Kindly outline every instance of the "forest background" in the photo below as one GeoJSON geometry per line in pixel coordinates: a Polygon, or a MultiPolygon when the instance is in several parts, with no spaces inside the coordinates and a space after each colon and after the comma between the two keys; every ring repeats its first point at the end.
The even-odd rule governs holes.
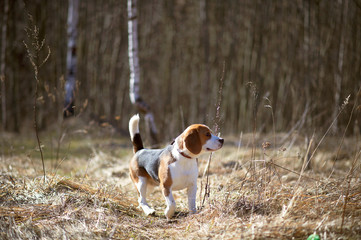
{"type": "MultiPolygon", "coordinates": [[[[361,146],[361,103],[361,0],[198,0],[137,0],[137,17],[127,17],[127,0],[87,1],[0,0],[0,94],[0,239],[281,239],[360,239],[361,233],[361,146]],[[161,191],[157,187],[148,199],[156,211],[154,216],[146,216],[138,209],[137,194],[129,177],[129,161],[133,155],[128,129],[129,117],[142,109],[130,101],[131,73],[129,65],[128,22],[133,22],[138,21],[138,48],[140,68],[140,97],[150,106],[158,131],[158,147],[172,141],[190,123],[205,123],[225,138],[225,145],[217,152],[200,156],[198,160],[199,174],[197,181],[197,214],[188,215],[186,190],[173,193],[178,206],[174,218],[169,222],[164,216],[165,201],[161,191]],[[65,87],[74,74],[69,73],[76,73],[75,116],[63,119],[65,87]],[[74,24],[68,24],[68,10],[74,8],[79,1],[76,45],[72,45],[67,32],[74,24]],[[67,68],[69,55],[76,56],[77,68],[67,68]]],[[[155,147],[145,129],[147,116],[142,113],[140,131],[147,147],[155,147]]]]}
{"type": "MultiPolygon", "coordinates": [[[[237,135],[241,132],[269,132],[273,131],[282,132],[301,129],[306,134],[327,129],[334,120],[333,133],[343,133],[349,119],[361,82],[361,0],[333,1],[290,1],[286,0],[272,1],[152,1],[138,1],[138,18],[139,54],[141,74],[141,96],[151,106],[158,128],[162,129],[160,139],[169,140],[190,123],[201,122],[213,125],[220,80],[223,76],[223,95],[221,107],[221,118],[222,134],[232,134],[237,135]],[[341,108],[348,95],[349,104],[341,108]],[[336,118],[341,109],[343,114],[336,118]]],[[[45,129],[53,123],[62,121],[62,115],[66,60],[68,1],[9,1],[7,19],[0,17],[0,26],[7,26],[6,43],[5,53],[5,71],[2,75],[1,128],[7,131],[22,132],[32,126],[33,116],[33,101],[35,88],[34,71],[28,58],[24,42],[29,41],[26,29],[38,26],[40,39],[44,39],[44,45],[49,46],[51,53],[49,58],[39,71],[39,105],[38,118],[40,129],[45,129]]],[[[77,73],[76,114],[87,120],[91,119],[109,123],[117,129],[126,131],[129,118],[136,111],[129,99],[129,78],[127,12],[127,1],[90,1],[80,1],[77,46],[77,73]]],[[[360,133],[359,108],[350,119],[347,134],[360,133]]],[[[39,55],[45,57],[48,52],[45,46],[39,55]]],[[[0,1],[0,9],[4,9],[4,1],[0,1]]]]}

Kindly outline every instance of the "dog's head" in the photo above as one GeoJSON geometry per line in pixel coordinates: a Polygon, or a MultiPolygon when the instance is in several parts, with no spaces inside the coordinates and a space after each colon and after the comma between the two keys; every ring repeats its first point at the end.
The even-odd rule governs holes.
{"type": "Polygon", "coordinates": [[[218,137],[214,135],[207,125],[199,124],[193,124],[186,129],[178,138],[178,146],[181,151],[188,150],[188,152],[194,156],[199,154],[205,151],[215,151],[219,149],[223,146],[224,139],[218,137]]]}

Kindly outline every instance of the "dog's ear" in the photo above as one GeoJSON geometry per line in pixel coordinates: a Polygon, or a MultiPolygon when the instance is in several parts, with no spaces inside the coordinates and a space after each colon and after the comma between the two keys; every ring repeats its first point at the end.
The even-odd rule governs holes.
{"type": "Polygon", "coordinates": [[[184,139],[185,147],[192,153],[196,155],[200,153],[202,149],[201,141],[197,129],[192,129],[188,131],[184,137],[184,139]]]}
{"type": "Polygon", "coordinates": [[[184,143],[183,138],[184,140],[183,134],[181,135],[176,139],[177,143],[179,149],[182,150],[184,149],[184,145],[183,141],[184,143]]]}

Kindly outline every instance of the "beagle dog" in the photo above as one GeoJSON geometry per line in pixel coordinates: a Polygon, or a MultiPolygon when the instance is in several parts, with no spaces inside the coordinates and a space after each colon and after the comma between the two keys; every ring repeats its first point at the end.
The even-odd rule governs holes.
{"type": "Polygon", "coordinates": [[[194,124],[185,129],[183,133],[178,136],[172,144],[163,149],[144,149],[141,137],[139,131],[139,115],[134,115],[129,122],[129,128],[131,140],[133,144],[134,155],[130,162],[129,171],[130,169],[130,177],[135,185],[139,195],[138,201],[140,206],[146,215],[152,214],[156,211],[149,206],[146,200],[146,193],[155,186],[160,186],[166,202],[165,216],[169,220],[174,214],[176,208],[176,204],[172,194],[175,190],[187,189],[188,199],[188,205],[190,213],[196,213],[196,200],[198,169],[197,158],[202,152],[209,151],[215,151],[223,147],[224,139],[215,136],[207,126],[202,124],[194,124]]]}

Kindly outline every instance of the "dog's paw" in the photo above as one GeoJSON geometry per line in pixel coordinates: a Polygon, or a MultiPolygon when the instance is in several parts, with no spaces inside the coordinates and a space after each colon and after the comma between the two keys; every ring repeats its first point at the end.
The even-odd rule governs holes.
{"type": "Polygon", "coordinates": [[[168,221],[172,218],[175,212],[176,207],[174,206],[176,205],[171,205],[166,208],[164,213],[168,221]]]}
{"type": "Polygon", "coordinates": [[[155,210],[146,204],[140,204],[140,206],[145,214],[146,216],[147,214],[147,216],[155,213],[155,210]]]}
{"type": "Polygon", "coordinates": [[[148,216],[148,215],[152,215],[155,214],[155,210],[152,208],[148,207],[147,209],[143,209],[144,213],[148,216]]]}

